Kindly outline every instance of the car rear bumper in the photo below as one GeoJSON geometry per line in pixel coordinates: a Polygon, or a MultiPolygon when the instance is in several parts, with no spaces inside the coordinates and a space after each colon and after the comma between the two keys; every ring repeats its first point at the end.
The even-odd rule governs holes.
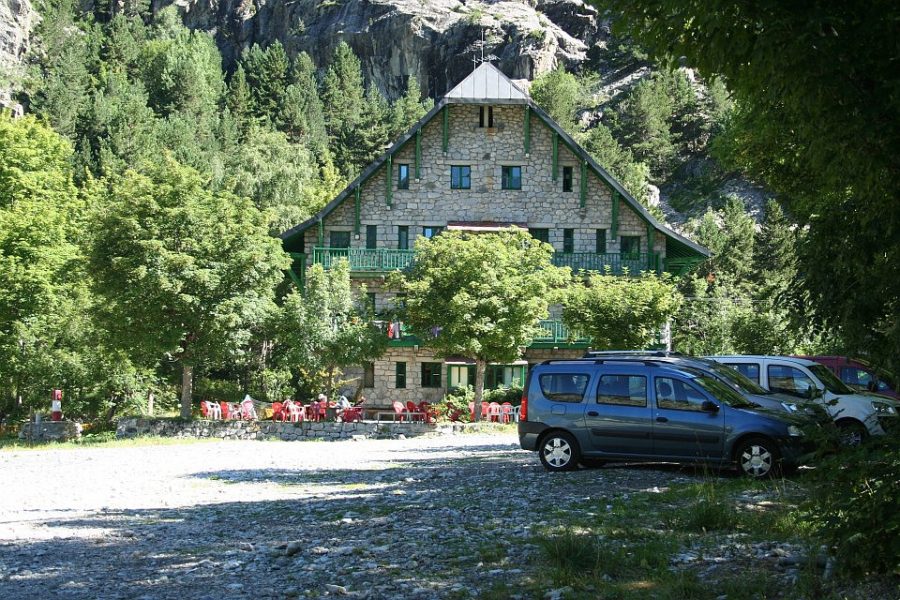
{"type": "Polygon", "coordinates": [[[520,421],[518,424],[518,430],[520,446],[523,450],[537,451],[537,446],[540,435],[548,428],[545,424],[537,422],[520,421]]]}

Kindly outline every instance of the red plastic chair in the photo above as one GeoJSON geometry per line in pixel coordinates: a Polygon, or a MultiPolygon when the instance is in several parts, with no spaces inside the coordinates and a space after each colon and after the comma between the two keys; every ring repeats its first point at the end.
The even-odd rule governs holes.
{"type": "Polygon", "coordinates": [[[403,404],[399,401],[395,401],[391,404],[395,413],[395,419],[399,418],[400,422],[406,420],[406,410],[403,404]]]}
{"type": "Polygon", "coordinates": [[[341,414],[341,420],[344,422],[360,422],[362,419],[362,407],[352,407],[343,410],[341,414]]]}
{"type": "Polygon", "coordinates": [[[231,416],[231,407],[227,402],[221,401],[217,404],[219,404],[222,419],[225,420],[229,419],[231,416]]]}
{"type": "Polygon", "coordinates": [[[512,422],[513,414],[513,408],[510,402],[504,402],[501,406],[501,423],[508,423],[512,422]]]}
{"type": "Polygon", "coordinates": [[[435,422],[437,417],[437,413],[430,403],[423,401],[418,404],[417,410],[422,413],[424,422],[429,423],[435,422]]]}
{"type": "Polygon", "coordinates": [[[281,420],[283,423],[285,420],[285,413],[283,404],[279,402],[274,402],[272,406],[273,413],[272,416],[273,421],[281,420]]]}
{"type": "Polygon", "coordinates": [[[481,420],[488,420],[489,408],[489,403],[485,401],[481,401],[481,420]]]}
{"type": "Polygon", "coordinates": [[[200,408],[201,416],[204,418],[208,418],[208,411],[207,402],[205,401],[201,401],[200,404],[200,408]]]}
{"type": "Polygon", "coordinates": [[[421,412],[419,408],[415,403],[411,401],[406,401],[406,410],[410,421],[420,421],[424,420],[424,413],[421,412]]]}
{"type": "Polygon", "coordinates": [[[468,404],[470,415],[470,421],[474,421],[475,419],[474,402],[469,402],[468,404]]]}

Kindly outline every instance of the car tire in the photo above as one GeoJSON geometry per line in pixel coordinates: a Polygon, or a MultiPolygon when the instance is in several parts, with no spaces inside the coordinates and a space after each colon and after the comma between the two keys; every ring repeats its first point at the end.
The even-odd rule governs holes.
{"type": "Polygon", "coordinates": [[[561,431],[554,431],[543,437],[538,450],[541,462],[546,469],[551,472],[576,470],[580,459],[580,450],[575,439],[571,434],[561,431]]]}
{"type": "Polygon", "coordinates": [[[735,458],[739,471],[744,475],[756,479],[762,479],[772,477],[781,473],[781,456],[776,444],[767,438],[759,437],[753,437],[742,441],[735,452],[735,458]]]}
{"type": "Polygon", "coordinates": [[[839,429],[840,442],[842,446],[848,446],[853,447],[858,446],[863,443],[868,436],[868,431],[862,423],[854,420],[845,420],[837,424],[839,429]]]}

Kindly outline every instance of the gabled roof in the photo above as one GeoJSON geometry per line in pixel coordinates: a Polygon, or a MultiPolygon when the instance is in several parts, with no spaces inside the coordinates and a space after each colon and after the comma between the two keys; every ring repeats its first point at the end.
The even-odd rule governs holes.
{"type": "Polygon", "coordinates": [[[451,103],[502,104],[526,104],[530,101],[528,95],[509,80],[499,69],[489,62],[483,63],[461,82],[446,94],[445,98],[451,103]]]}
{"type": "Polygon", "coordinates": [[[472,104],[519,104],[526,106],[546,124],[575,155],[586,163],[609,188],[620,196],[639,216],[644,222],[667,237],[667,249],[672,249],[682,258],[692,253],[707,258],[711,254],[706,248],[671,230],[649,213],[646,208],[629,193],[545,112],[533,102],[529,96],[514,84],[496,67],[489,63],[483,63],[445,96],[406,133],[399,138],[382,156],[371,164],[336,197],[321,210],[306,221],[282,233],[279,237],[286,242],[322,220],[380,169],[388,158],[404,147],[415,135],[421,129],[443,110],[446,105],[459,103],[472,104]],[[505,94],[507,98],[497,97],[505,94]]]}

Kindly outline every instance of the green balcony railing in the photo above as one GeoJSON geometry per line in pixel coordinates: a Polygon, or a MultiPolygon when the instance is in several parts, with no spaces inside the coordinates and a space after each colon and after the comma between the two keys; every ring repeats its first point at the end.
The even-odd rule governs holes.
{"type": "Polygon", "coordinates": [[[561,320],[549,319],[551,320],[541,320],[538,324],[541,331],[533,338],[532,343],[549,344],[547,343],[560,344],[573,342],[582,343],[586,343],[591,340],[576,331],[570,331],[561,320]]]}
{"type": "Polygon", "coordinates": [[[313,264],[320,264],[326,269],[330,269],[336,260],[343,258],[349,260],[351,272],[383,272],[406,269],[413,263],[414,250],[403,250],[380,248],[375,249],[359,248],[347,248],[315,247],[313,251],[313,264]]]}
{"type": "Polygon", "coordinates": [[[625,254],[615,253],[569,253],[555,252],[552,257],[553,264],[557,266],[568,266],[574,271],[582,270],[597,271],[601,273],[608,272],[615,275],[622,275],[626,273],[633,276],[638,276],[643,271],[659,271],[659,256],[655,253],[625,254]]]}

